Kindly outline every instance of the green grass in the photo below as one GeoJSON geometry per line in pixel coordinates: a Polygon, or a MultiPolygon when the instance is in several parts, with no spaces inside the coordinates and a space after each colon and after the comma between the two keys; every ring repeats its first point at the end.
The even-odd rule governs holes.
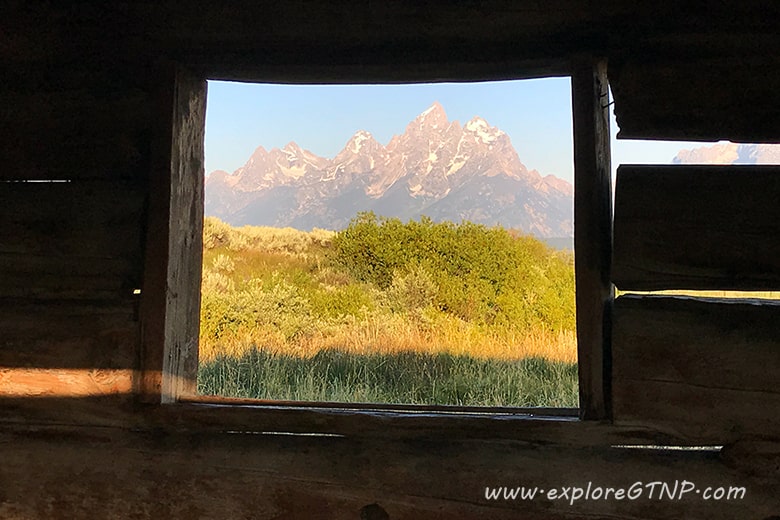
{"type": "Polygon", "coordinates": [[[198,389],[201,394],[231,397],[283,400],[477,406],[544,407],[578,407],[577,364],[552,361],[536,357],[510,361],[477,358],[440,353],[403,352],[394,354],[352,354],[333,349],[322,350],[308,359],[254,348],[239,357],[222,356],[201,364],[198,376],[198,389]]]}
{"type": "Polygon", "coordinates": [[[573,255],[552,250],[535,239],[511,231],[465,223],[435,223],[427,219],[405,223],[361,213],[346,230],[336,233],[320,230],[310,232],[264,227],[234,228],[212,217],[204,222],[204,254],[199,347],[199,393],[230,397],[275,400],[516,407],[577,407],[577,389],[573,255]]]}

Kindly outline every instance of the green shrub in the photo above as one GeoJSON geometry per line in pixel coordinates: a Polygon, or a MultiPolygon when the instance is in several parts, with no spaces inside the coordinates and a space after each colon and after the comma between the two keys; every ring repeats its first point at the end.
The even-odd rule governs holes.
{"type": "Polygon", "coordinates": [[[328,288],[324,288],[310,292],[310,298],[312,310],[315,315],[330,319],[337,319],[347,316],[362,317],[375,308],[375,301],[369,288],[361,284],[351,284],[328,288]]]}
{"type": "Polygon", "coordinates": [[[518,235],[499,227],[490,228],[467,222],[456,225],[450,222],[436,223],[426,217],[404,224],[399,219],[379,218],[371,212],[359,214],[348,227],[333,237],[330,259],[333,265],[345,270],[358,280],[369,283],[386,292],[388,301],[394,310],[408,310],[430,304],[443,311],[469,321],[523,328],[538,326],[554,331],[574,329],[574,278],[572,257],[555,252],[533,237],[518,235]]]}

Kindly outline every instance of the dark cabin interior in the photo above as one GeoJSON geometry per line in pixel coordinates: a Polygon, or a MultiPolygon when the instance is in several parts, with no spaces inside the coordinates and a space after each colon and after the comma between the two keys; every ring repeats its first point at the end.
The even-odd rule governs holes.
{"type": "Polygon", "coordinates": [[[129,2],[9,0],[0,7],[0,129],[0,270],[0,519],[162,518],[277,519],[777,519],[780,511],[780,303],[614,294],[619,291],[674,289],[780,290],[780,166],[621,166],[612,189],[607,110],[615,110],[622,138],[780,143],[780,3],[754,0],[708,2],[550,1],[334,1],[129,2]],[[575,231],[580,417],[564,417],[526,411],[504,414],[256,405],[244,402],[199,402],[195,390],[203,204],[203,138],[207,79],[296,83],[400,83],[534,78],[571,75],[575,142],[575,231]],[[671,497],[560,499],[486,499],[485,486],[630,488],[634,483],[684,483],[703,489],[745,488],[744,496],[706,500],[697,491],[671,497]]]}

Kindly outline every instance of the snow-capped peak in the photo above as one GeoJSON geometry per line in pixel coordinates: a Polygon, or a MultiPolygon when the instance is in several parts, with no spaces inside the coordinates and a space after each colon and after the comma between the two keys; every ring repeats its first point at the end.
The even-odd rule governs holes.
{"type": "Polygon", "coordinates": [[[435,101],[431,106],[420,114],[415,120],[415,121],[420,127],[427,126],[434,128],[438,128],[439,126],[443,126],[447,124],[447,118],[445,110],[439,102],[435,101]]]}
{"type": "Polygon", "coordinates": [[[439,112],[443,113],[444,111],[443,107],[442,106],[438,101],[434,101],[434,103],[427,109],[423,112],[421,113],[419,117],[424,119],[426,116],[430,114],[435,112],[439,112]]]}
{"type": "Polygon", "coordinates": [[[349,146],[351,153],[358,154],[363,146],[364,142],[373,139],[372,135],[368,131],[360,130],[354,135],[350,141],[349,146]]]}
{"type": "Polygon", "coordinates": [[[465,124],[464,130],[476,134],[484,144],[489,144],[495,141],[499,137],[504,134],[504,132],[496,128],[491,127],[485,120],[480,117],[476,116],[465,124]]]}
{"type": "Polygon", "coordinates": [[[298,160],[300,155],[302,151],[296,143],[291,141],[284,146],[280,151],[287,156],[288,160],[293,161],[298,160]]]}

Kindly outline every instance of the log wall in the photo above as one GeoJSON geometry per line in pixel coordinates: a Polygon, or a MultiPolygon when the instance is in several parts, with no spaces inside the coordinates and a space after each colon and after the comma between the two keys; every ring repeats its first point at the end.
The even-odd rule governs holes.
{"type": "MultiPolygon", "coordinates": [[[[611,0],[592,5],[572,0],[460,2],[232,2],[59,2],[7,1],[0,9],[0,159],[0,517],[5,518],[545,518],[776,518],[780,513],[778,401],[777,306],[626,296],[584,315],[595,325],[589,365],[603,370],[589,381],[592,420],[512,414],[447,414],[192,403],[159,404],[190,392],[194,354],[175,323],[191,322],[196,301],[182,293],[195,282],[197,257],[179,253],[198,247],[201,187],[198,141],[203,99],[197,96],[204,78],[302,82],[394,82],[521,78],[571,74],[585,63],[606,62],[623,135],[659,138],[728,138],[778,142],[778,60],[765,50],[778,47],[778,6],[751,0],[700,7],[684,2],[637,3],[611,0]],[[688,495],[681,500],[487,501],[485,486],[629,486],[634,483],[678,480],[705,486],[745,486],[744,500],[707,501],[688,495]],[[615,329],[610,352],[597,322],[611,317],[615,329]],[[691,451],[662,447],[710,445],[711,449],[691,451]],[[164,388],[164,372],[180,377],[164,388]]],[[[697,192],[697,212],[687,214],[678,183],[704,181],[699,171],[683,175],[638,169],[634,180],[617,181],[613,275],[609,276],[608,234],[587,246],[598,282],[589,293],[595,302],[610,303],[610,281],[627,290],[675,286],[764,288],[777,282],[774,172],[758,169],[721,175],[731,196],[703,183],[697,192]],[[747,250],[734,219],[717,220],[725,203],[739,205],[763,249],[747,250]],[[712,243],[734,236],[739,251],[712,243]]],[[[578,220],[593,218],[597,237],[610,203],[602,194],[582,198],[578,220]]],[[[591,186],[608,186],[603,157],[589,167],[603,176],[591,186]]],[[[581,98],[581,114],[599,112],[597,102],[581,98]]],[[[599,130],[590,119],[595,135],[582,146],[596,154],[599,130]]]]}

